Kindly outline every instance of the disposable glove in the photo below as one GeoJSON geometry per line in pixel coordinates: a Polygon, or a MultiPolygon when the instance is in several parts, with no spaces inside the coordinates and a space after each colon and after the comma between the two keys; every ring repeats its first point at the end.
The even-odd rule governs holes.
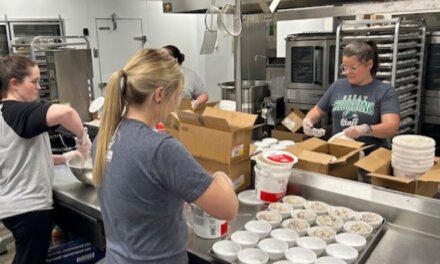
{"type": "Polygon", "coordinates": [[[65,163],[69,160],[75,157],[81,157],[81,153],[78,151],[74,150],[72,151],[66,152],[62,154],[63,160],[64,158],[64,163],[65,163]]]}
{"type": "Polygon", "coordinates": [[[314,127],[312,120],[309,118],[307,117],[303,119],[303,123],[302,124],[304,133],[309,136],[314,136],[313,129],[313,125],[314,127]]]}
{"type": "Polygon", "coordinates": [[[197,101],[196,100],[192,100],[191,102],[191,106],[193,110],[197,109],[198,105],[197,101]]]}
{"type": "Polygon", "coordinates": [[[81,155],[83,160],[87,160],[89,158],[92,144],[89,136],[87,132],[87,128],[84,128],[84,131],[82,139],[76,138],[76,146],[81,155]]]}
{"type": "Polygon", "coordinates": [[[371,135],[371,129],[369,125],[367,124],[360,124],[362,125],[352,126],[347,128],[343,130],[344,134],[348,137],[356,139],[357,138],[363,136],[367,136],[371,135]]]}

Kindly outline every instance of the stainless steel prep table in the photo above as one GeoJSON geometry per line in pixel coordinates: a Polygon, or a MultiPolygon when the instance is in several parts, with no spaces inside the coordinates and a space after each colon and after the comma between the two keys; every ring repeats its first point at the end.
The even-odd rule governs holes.
{"type": "MultiPolygon", "coordinates": [[[[427,263],[431,264],[440,263],[440,221],[440,201],[382,189],[371,185],[303,171],[294,170],[293,176],[290,180],[288,193],[295,193],[299,190],[301,195],[310,200],[321,200],[330,204],[350,207],[358,211],[374,211],[384,216],[387,220],[382,237],[365,263],[370,264],[404,264],[427,263]]],[[[90,227],[85,226],[87,221],[80,224],[79,229],[85,229],[85,233],[92,234],[103,240],[102,220],[95,190],[77,181],[66,165],[55,167],[54,194],[55,206],[74,211],[88,218],[90,227]]],[[[216,240],[210,240],[202,239],[194,235],[191,227],[189,227],[188,250],[190,257],[194,257],[196,263],[212,262],[213,258],[209,254],[212,245],[216,240]]],[[[254,217],[259,208],[240,204],[239,217],[230,223],[231,232],[243,228],[245,222],[254,217]]],[[[188,215],[189,211],[185,209],[185,215],[188,215]]],[[[99,248],[103,246],[95,242],[99,248]]]]}

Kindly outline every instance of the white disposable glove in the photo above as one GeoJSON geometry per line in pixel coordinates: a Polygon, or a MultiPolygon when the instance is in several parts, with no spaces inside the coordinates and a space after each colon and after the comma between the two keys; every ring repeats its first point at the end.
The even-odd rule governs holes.
{"type": "Polygon", "coordinates": [[[312,120],[309,118],[307,117],[303,119],[303,123],[302,124],[304,133],[309,136],[314,136],[313,129],[313,125],[314,127],[312,120]]]}
{"type": "Polygon", "coordinates": [[[198,105],[199,106],[196,100],[192,100],[191,102],[191,106],[193,110],[197,109],[198,105]]]}
{"type": "Polygon", "coordinates": [[[371,129],[369,125],[367,124],[360,124],[362,125],[352,126],[347,128],[343,130],[344,134],[348,137],[356,139],[357,138],[363,136],[367,136],[371,135],[371,129]]]}
{"type": "Polygon", "coordinates": [[[79,151],[75,150],[67,152],[66,152],[62,154],[62,156],[64,160],[63,162],[65,163],[69,160],[75,157],[81,157],[81,153],[79,151]]]}
{"type": "Polygon", "coordinates": [[[87,132],[87,128],[84,128],[84,133],[82,139],[76,138],[76,142],[77,152],[78,150],[84,160],[86,160],[89,158],[92,144],[89,136],[87,132]]]}

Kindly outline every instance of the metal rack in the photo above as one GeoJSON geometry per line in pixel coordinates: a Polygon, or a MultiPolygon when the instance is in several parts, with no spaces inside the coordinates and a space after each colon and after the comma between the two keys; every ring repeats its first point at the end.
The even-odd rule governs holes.
{"type": "Polygon", "coordinates": [[[342,56],[342,51],[345,45],[352,41],[367,41],[371,40],[376,43],[379,51],[379,67],[376,78],[394,87],[399,97],[401,120],[399,133],[418,133],[420,126],[420,112],[421,100],[422,78],[424,62],[424,55],[426,32],[426,28],[423,21],[415,21],[405,20],[401,18],[391,18],[393,19],[373,20],[361,20],[343,21],[337,28],[335,64],[335,78],[339,77],[339,73],[337,68],[340,63],[342,56]]]}
{"type": "MultiPolygon", "coordinates": [[[[59,50],[64,50],[70,48],[83,48],[90,49],[90,45],[88,39],[83,36],[37,36],[33,37],[21,37],[15,38],[11,41],[11,45],[13,53],[21,54],[34,60],[40,68],[40,86],[41,88],[39,93],[41,101],[52,102],[59,102],[58,94],[57,91],[51,88],[51,83],[54,76],[51,75],[50,69],[48,69],[48,59],[46,54],[48,51],[59,50]]],[[[90,90],[90,98],[93,98],[93,82],[90,82],[89,92],[90,90]]]]}

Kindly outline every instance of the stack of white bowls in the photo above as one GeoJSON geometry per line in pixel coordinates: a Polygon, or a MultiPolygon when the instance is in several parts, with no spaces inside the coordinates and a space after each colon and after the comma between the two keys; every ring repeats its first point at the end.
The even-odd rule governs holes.
{"type": "Polygon", "coordinates": [[[429,137],[417,135],[400,135],[393,138],[392,143],[392,158],[391,162],[395,176],[399,176],[414,179],[416,179],[431,169],[434,164],[435,152],[435,140],[429,137]]]}

